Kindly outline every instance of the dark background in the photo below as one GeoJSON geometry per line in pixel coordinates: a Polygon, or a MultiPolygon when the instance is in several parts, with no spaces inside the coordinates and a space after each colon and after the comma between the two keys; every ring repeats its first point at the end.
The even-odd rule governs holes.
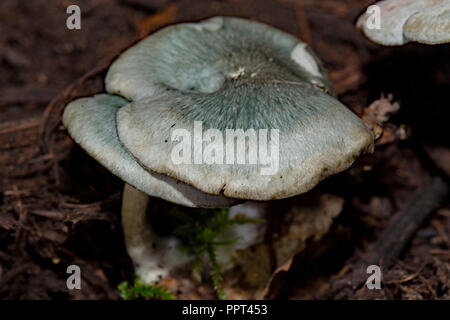
{"type": "MultiPolygon", "coordinates": [[[[297,36],[310,44],[327,68],[340,100],[358,114],[382,94],[391,94],[401,105],[401,111],[391,118],[389,125],[406,128],[410,136],[405,140],[393,139],[377,147],[375,154],[363,157],[352,169],[327,180],[318,188],[342,196],[346,201],[344,210],[314,252],[301,259],[288,273],[284,285],[276,297],[289,299],[340,298],[326,294],[331,280],[361,252],[365,252],[402,209],[416,188],[426,184],[432,175],[449,176],[450,152],[448,146],[450,45],[432,46],[410,44],[400,47],[383,47],[370,43],[354,26],[356,19],[372,1],[304,0],[227,0],[219,1],[117,0],[55,1],[41,0],[1,0],[0,5],[0,299],[118,299],[117,283],[133,277],[132,265],[125,251],[120,220],[121,182],[74,145],[59,121],[64,106],[70,99],[103,91],[102,79],[108,66],[115,56],[139,39],[168,24],[196,20],[216,15],[229,15],[249,18],[270,24],[297,36]],[[77,263],[83,270],[83,290],[68,291],[66,287],[66,267],[77,263]],[[82,15],[82,30],[66,29],[66,7],[71,4],[80,5],[82,15]]],[[[384,289],[370,296],[355,293],[349,298],[424,299],[450,299],[450,210],[447,200],[421,227],[395,264],[385,274],[384,289]]]]}

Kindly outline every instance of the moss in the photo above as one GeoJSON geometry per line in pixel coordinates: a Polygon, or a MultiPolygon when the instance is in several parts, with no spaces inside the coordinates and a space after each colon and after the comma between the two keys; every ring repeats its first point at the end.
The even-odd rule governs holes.
{"type": "Polygon", "coordinates": [[[121,282],[118,286],[119,293],[122,299],[127,300],[135,300],[139,299],[150,300],[175,300],[176,298],[166,289],[156,285],[148,285],[137,278],[134,281],[133,285],[130,285],[127,281],[121,282]]]}
{"type": "Polygon", "coordinates": [[[196,210],[196,214],[192,215],[183,215],[178,217],[184,222],[174,228],[174,235],[180,239],[184,249],[196,256],[193,270],[194,276],[197,280],[201,281],[202,260],[206,257],[211,267],[211,278],[217,295],[219,299],[225,299],[227,298],[223,289],[222,271],[216,256],[216,250],[218,246],[225,246],[233,243],[238,239],[232,239],[225,241],[217,241],[217,236],[224,232],[229,228],[234,225],[249,223],[259,223],[265,221],[260,219],[252,219],[241,216],[230,218],[229,213],[229,209],[218,209],[213,210],[204,209],[200,210],[196,210]]]}

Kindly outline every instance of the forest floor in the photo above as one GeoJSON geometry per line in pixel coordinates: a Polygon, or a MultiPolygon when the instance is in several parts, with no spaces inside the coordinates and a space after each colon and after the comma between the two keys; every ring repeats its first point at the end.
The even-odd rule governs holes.
{"type": "Polygon", "coordinates": [[[400,47],[380,47],[368,41],[354,26],[355,20],[372,1],[306,0],[267,0],[263,1],[231,0],[191,1],[145,0],[36,0],[30,1],[2,0],[0,6],[0,299],[119,299],[117,284],[133,278],[133,266],[125,250],[120,219],[121,194],[123,183],[75,145],[60,122],[63,107],[71,99],[103,91],[103,79],[107,67],[115,57],[133,43],[165,25],[219,15],[241,16],[267,23],[297,36],[309,43],[325,64],[340,100],[357,114],[363,115],[368,106],[382,96],[390,95],[402,107],[385,125],[385,133],[373,154],[364,156],[349,170],[324,181],[317,189],[345,199],[344,208],[326,236],[295,259],[283,276],[281,285],[270,297],[284,299],[373,299],[450,299],[450,209],[448,197],[433,211],[408,242],[392,265],[383,270],[383,290],[332,290],[336,282],[343,279],[361,255],[369,250],[388,226],[404,211],[418,188],[426,187],[433,177],[440,176],[447,181],[450,174],[450,155],[448,130],[450,79],[450,45],[430,46],[411,44],[400,47]],[[83,290],[67,291],[67,265],[78,264],[83,270],[83,290]],[[82,30],[68,30],[66,8],[73,3],[79,5],[82,13],[82,30]]]}

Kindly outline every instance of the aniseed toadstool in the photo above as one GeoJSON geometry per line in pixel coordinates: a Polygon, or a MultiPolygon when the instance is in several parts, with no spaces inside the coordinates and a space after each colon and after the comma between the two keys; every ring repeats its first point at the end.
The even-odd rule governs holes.
{"type": "MultiPolygon", "coordinates": [[[[361,153],[373,150],[373,135],[362,121],[334,97],[332,86],[320,61],[306,44],[288,34],[263,24],[242,19],[227,17],[216,17],[197,23],[183,23],[167,27],[155,33],[124,52],[111,66],[105,80],[107,93],[74,101],[67,106],[63,116],[63,121],[71,136],[91,155],[126,183],[123,198],[123,224],[128,251],[136,266],[137,275],[148,282],[156,281],[163,273],[152,259],[151,232],[146,226],[145,217],[149,196],[154,196],[189,207],[226,207],[235,204],[237,200],[270,200],[286,198],[306,192],[327,177],[347,169],[361,153]],[[213,135],[201,134],[200,145],[195,143],[182,151],[192,155],[192,163],[174,163],[173,151],[180,142],[176,129],[196,133],[199,125],[213,135]],[[226,154],[215,148],[215,158],[205,161],[205,151],[230,130],[238,130],[245,135],[240,148],[225,149],[226,154]],[[277,157],[277,168],[268,174],[261,174],[268,162],[250,163],[250,158],[254,159],[256,153],[257,157],[264,153],[277,157]],[[270,151],[264,144],[256,146],[251,137],[267,138],[269,130],[276,131],[278,135],[271,135],[270,151]],[[245,151],[244,162],[227,162],[227,155],[241,150],[245,151]]],[[[166,257],[166,263],[181,263],[166,257]]]]}
{"type": "Polygon", "coordinates": [[[414,41],[426,44],[438,44],[450,42],[450,0],[385,0],[380,1],[375,4],[379,9],[379,26],[374,25],[374,17],[378,12],[374,10],[369,10],[359,17],[356,26],[371,40],[382,45],[402,45],[410,41],[414,41]]]}

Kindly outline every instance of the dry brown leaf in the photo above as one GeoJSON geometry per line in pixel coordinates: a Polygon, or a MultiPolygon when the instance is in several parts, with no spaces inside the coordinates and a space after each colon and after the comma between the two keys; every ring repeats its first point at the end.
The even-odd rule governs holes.
{"type": "Polygon", "coordinates": [[[177,11],[177,6],[174,4],[169,4],[161,11],[153,15],[151,15],[146,19],[140,23],[139,28],[139,34],[140,38],[144,38],[150,33],[162,27],[175,22],[175,18],[177,11]]]}
{"type": "Polygon", "coordinates": [[[375,139],[379,139],[376,143],[377,145],[381,145],[393,142],[397,140],[405,140],[409,134],[407,126],[402,125],[398,127],[388,122],[391,116],[398,112],[400,109],[400,104],[397,102],[393,102],[393,97],[391,93],[387,97],[381,96],[381,98],[371,103],[369,107],[365,108],[361,118],[372,131],[374,133],[375,139]]]}
{"type": "MultiPolygon", "coordinates": [[[[264,240],[245,249],[237,251],[235,265],[224,273],[224,289],[229,299],[256,299],[269,298],[277,294],[279,288],[278,284],[284,273],[289,270],[293,258],[306,247],[307,240],[318,241],[327,233],[333,221],[342,210],[344,202],[342,198],[331,194],[313,195],[308,194],[287,200],[278,202],[274,205],[269,203],[269,208],[264,208],[268,213],[266,220],[268,226],[264,240]]],[[[192,265],[188,265],[174,271],[159,283],[183,299],[214,299],[215,295],[209,283],[199,283],[194,280],[191,273],[192,265]]]]}

